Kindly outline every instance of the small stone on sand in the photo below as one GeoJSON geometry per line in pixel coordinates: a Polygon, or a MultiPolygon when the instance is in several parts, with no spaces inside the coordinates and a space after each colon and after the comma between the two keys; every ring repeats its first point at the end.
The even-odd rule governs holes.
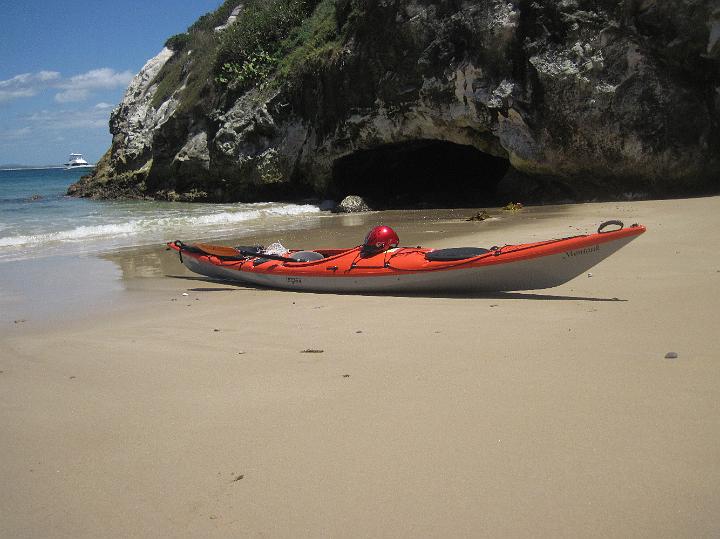
{"type": "Polygon", "coordinates": [[[674,359],[678,358],[678,354],[675,352],[667,352],[664,357],[667,359],[674,359]]]}
{"type": "Polygon", "coordinates": [[[324,351],[325,350],[319,349],[305,349],[300,352],[301,353],[323,353],[324,351]]]}

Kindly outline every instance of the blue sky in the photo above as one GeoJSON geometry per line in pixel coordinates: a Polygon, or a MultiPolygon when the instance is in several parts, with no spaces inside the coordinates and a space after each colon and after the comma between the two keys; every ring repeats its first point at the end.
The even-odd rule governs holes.
{"type": "Polygon", "coordinates": [[[0,164],[13,163],[39,165],[64,163],[70,152],[82,152],[88,161],[95,162],[109,147],[111,139],[108,129],[109,113],[119,102],[130,80],[148,60],[159,52],[168,37],[184,31],[200,16],[217,8],[223,0],[198,0],[187,2],[164,0],[96,0],[92,1],[0,0],[0,160],[0,164]]]}

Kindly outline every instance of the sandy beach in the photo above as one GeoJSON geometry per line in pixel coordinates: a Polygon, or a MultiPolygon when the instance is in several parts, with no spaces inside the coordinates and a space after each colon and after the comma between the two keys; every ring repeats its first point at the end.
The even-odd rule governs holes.
{"type": "MultiPolygon", "coordinates": [[[[586,274],[556,289],[480,296],[351,296],[250,289],[197,279],[163,248],[122,251],[86,259],[44,259],[40,268],[19,261],[0,266],[8,292],[0,304],[0,536],[9,537],[707,537],[720,535],[720,250],[720,197],[618,202],[530,208],[496,221],[466,222],[449,211],[428,220],[423,212],[393,212],[330,218],[318,229],[282,233],[287,246],[339,247],[357,245],[370,225],[381,221],[396,228],[404,245],[446,246],[491,246],[592,232],[608,218],[647,225],[648,232],[586,274]]],[[[278,237],[259,237],[266,244],[278,237]]]]}

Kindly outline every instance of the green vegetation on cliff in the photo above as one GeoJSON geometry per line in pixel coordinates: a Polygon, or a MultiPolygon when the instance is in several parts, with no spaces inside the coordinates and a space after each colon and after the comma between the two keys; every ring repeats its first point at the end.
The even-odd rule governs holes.
{"type": "Polygon", "coordinates": [[[170,37],[164,45],[177,53],[164,67],[153,82],[159,85],[151,104],[157,108],[184,85],[184,89],[179,92],[180,110],[189,110],[193,108],[203,89],[211,79],[212,71],[220,40],[215,28],[225,24],[232,11],[240,4],[242,0],[227,0],[215,11],[204,15],[189,27],[187,32],[170,37]]]}
{"type": "Polygon", "coordinates": [[[332,0],[323,0],[317,4],[312,15],[308,18],[284,40],[282,49],[285,54],[278,64],[278,73],[283,80],[288,81],[295,79],[303,73],[313,69],[317,64],[333,54],[340,49],[340,43],[336,13],[336,2],[332,0]]]}
{"type": "Polygon", "coordinates": [[[221,84],[227,84],[242,89],[267,79],[274,70],[280,59],[281,44],[307,15],[310,7],[308,2],[301,0],[275,0],[271,2],[262,2],[258,0],[245,6],[237,22],[230,27],[223,33],[217,53],[215,65],[216,81],[221,84]]]}
{"type": "Polygon", "coordinates": [[[215,63],[216,82],[240,90],[246,89],[253,85],[267,81],[271,76],[277,74],[283,82],[287,83],[315,65],[320,58],[330,55],[338,49],[338,26],[336,18],[336,0],[276,0],[272,2],[256,2],[244,9],[242,18],[223,35],[215,63]]]}
{"type": "Polygon", "coordinates": [[[277,73],[285,80],[302,73],[320,57],[335,50],[337,41],[337,26],[335,14],[336,0],[252,0],[244,2],[236,21],[218,33],[214,29],[224,24],[232,12],[241,2],[237,0],[227,0],[219,9],[202,17],[185,32],[167,39],[166,46],[177,53],[166,64],[154,80],[158,87],[151,104],[157,108],[175,93],[180,102],[179,111],[189,111],[209,92],[243,92],[256,85],[265,83],[277,73]]]}

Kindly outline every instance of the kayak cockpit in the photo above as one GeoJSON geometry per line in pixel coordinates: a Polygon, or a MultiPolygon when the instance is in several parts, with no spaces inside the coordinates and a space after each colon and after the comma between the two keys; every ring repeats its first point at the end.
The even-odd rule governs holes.
{"type": "Polygon", "coordinates": [[[463,260],[480,256],[492,252],[489,250],[484,248],[468,247],[462,247],[458,248],[451,248],[432,250],[424,254],[427,261],[436,261],[440,262],[445,261],[450,261],[463,260]]]}
{"type": "Polygon", "coordinates": [[[326,257],[322,253],[315,251],[309,251],[303,250],[301,251],[291,252],[288,257],[298,262],[308,262],[322,260],[326,257]]]}

